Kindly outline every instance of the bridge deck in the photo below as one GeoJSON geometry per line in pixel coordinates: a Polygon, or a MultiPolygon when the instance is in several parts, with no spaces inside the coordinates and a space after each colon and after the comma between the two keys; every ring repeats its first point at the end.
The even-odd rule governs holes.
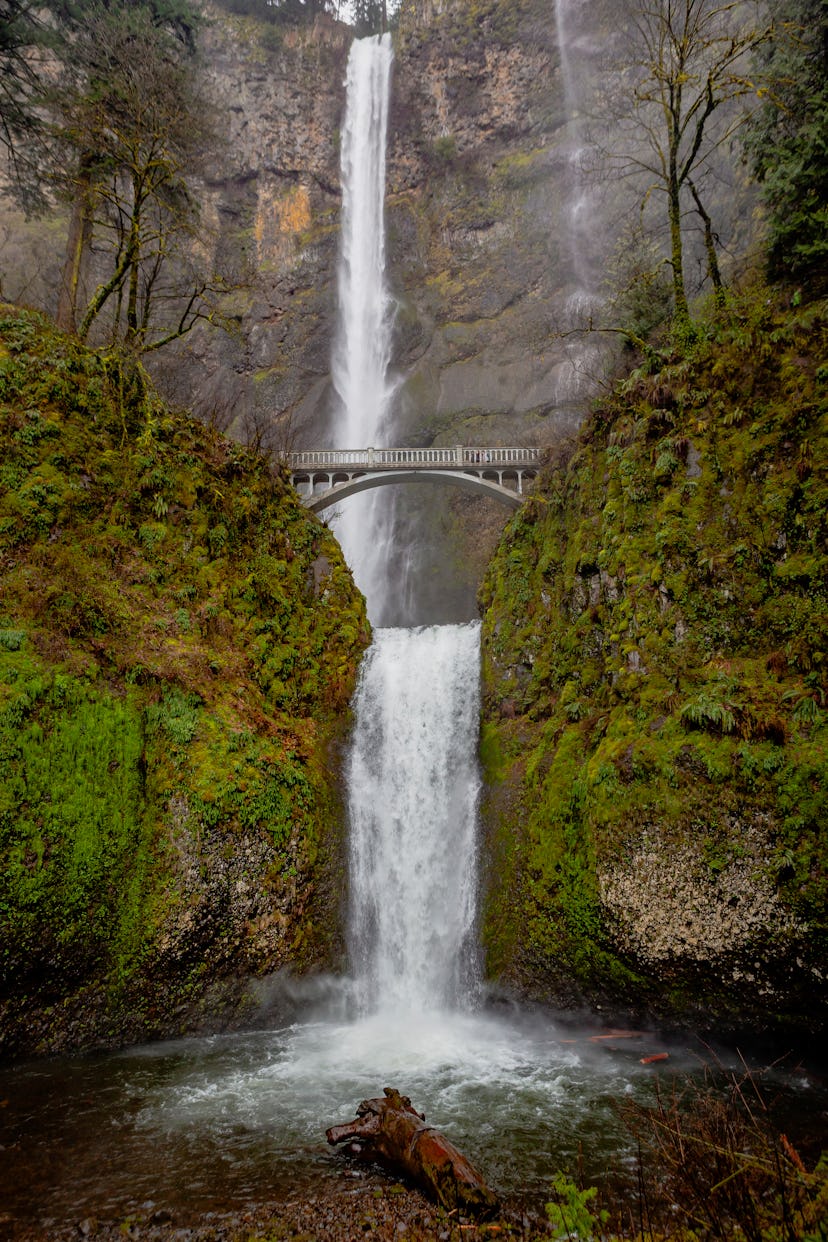
{"type": "Polygon", "coordinates": [[[449,469],[492,466],[530,469],[538,467],[540,452],[537,448],[515,447],[483,447],[458,445],[447,447],[412,448],[388,448],[305,450],[294,452],[288,456],[292,472],[366,469],[375,470],[407,468],[411,469],[440,467],[449,469]]]}

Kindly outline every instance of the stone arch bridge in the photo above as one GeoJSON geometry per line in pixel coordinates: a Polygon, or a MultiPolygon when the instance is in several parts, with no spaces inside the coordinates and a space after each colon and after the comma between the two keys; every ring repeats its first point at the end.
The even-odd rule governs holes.
{"type": "Polygon", "coordinates": [[[448,447],[329,450],[307,450],[290,453],[288,461],[292,481],[307,507],[316,513],[352,495],[376,487],[410,482],[454,485],[495,499],[516,510],[525,498],[524,484],[536,477],[540,464],[540,449],[524,447],[472,447],[457,445],[448,447]]]}

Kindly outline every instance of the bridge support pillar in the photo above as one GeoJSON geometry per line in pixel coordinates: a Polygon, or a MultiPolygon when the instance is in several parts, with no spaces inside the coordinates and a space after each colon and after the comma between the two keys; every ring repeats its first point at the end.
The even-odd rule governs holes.
{"type": "Polygon", "coordinates": [[[455,463],[459,466],[463,465],[464,454],[463,445],[454,445],[455,463]]]}

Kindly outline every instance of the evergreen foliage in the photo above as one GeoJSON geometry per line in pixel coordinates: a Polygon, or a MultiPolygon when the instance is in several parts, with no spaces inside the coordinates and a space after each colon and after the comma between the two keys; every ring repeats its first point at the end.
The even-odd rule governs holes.
{"type": "Polygon", "coordinates": [[[358,36],[372,35],[384,32],[388,25],[388,7],[387,0],[353,0],[353,22],[358,36]]]}
{"type": "Polygon", "coordinates": [[[0,1047],[123,1039],[169,1028],[171,1011],[223,977],[316,959],[332,935],[328,913],[310,901],[335,829],[335,805],[325,749],[346,710],[367,631],[364,607],[331,536],[265,461],[161,406],[139,366],[115,353],[95,355],[32,315],[0,307],[0,947],[0,1047]]]}
{"type": "Polygon", "coordinates": [[[752,120],[746,144],[753,170],[763,187],[763,195],[769,209],[768,269],[772,278],[802,284],[814,294],[823,295],[828,285],[828,12],[823,0],[778,0],[774,3],[777,37],[764,51],[758,68],[767,85],[763,106],[752,120]]]}
{"type": "Polygon", "coordinates": [[[43,200],[38,188],[27,175],[28,166],[27,147],[34,143],[42,129],[42,119],[38,113],[38,104],[42,102],[44,88],[40,72],[40,58],[52,42],[51,34],[42,17],[46,6],[27,0],[2,0],[0,7],[0,147],[8,154],[13,190],[30,210],[42,206],[43,200]]]}

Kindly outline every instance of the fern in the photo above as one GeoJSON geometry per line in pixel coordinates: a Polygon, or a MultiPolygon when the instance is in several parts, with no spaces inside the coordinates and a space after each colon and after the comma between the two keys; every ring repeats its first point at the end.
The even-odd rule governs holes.
{"type": "Polygon", "coordinates": [[[694,727],[729,735],[736,731],[736,715],[730,706],[701,691],[696,697],[683,705],[679,712],[680,720],[694,727]]]}
{"type": "Polygon", "coordinates": [[[814,698],[809,696],[803,696],[796,705],[792,714],[793,721],[798,725],[807,725],[812,726],[821,724],[822,714],[820,709],[814,698]]]}

